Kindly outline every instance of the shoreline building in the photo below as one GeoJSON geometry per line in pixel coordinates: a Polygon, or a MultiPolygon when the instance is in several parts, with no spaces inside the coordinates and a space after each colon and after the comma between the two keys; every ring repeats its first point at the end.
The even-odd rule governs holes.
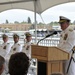
{"type": "Polygon", "coordinates": [[[24,31],[28,30],[31,26],[31,24],[0,24],[0,29],[10,29],[12,31],[24,31]]]}

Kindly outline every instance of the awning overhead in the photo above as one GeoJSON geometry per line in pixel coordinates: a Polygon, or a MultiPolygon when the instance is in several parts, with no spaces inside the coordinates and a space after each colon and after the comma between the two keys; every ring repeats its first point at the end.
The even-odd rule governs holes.
{"type": "MultiPolygon", "coordinates": [[[[34,0],[0,0],[0,12],[11,9],[25,9],[29,10],[34,11],[34,0]]],[[[64,3],[70,2],[74,2],[75,0],[35,0],[37,1],[36,4],[36,12],[40,14],[47,9],[53,6],[64,3]]]]}

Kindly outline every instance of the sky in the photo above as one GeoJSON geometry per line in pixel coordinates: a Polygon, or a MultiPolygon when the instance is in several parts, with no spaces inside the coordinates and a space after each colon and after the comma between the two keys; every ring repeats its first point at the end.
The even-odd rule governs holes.
{"type": "MultiPolygon", "coordinates": [[[[71,21],[72,23],[75,19],[74,15],[75,17],[75,2],[70,2],[72,3],[66,3],[55,6],[48,9],[41,14],[42,17],[44,21],[45,24],[46,22],[46,24],[51,22],[54,21],[52,22],[57,21],[58,23],[59,19],[59,16],[64,16],[72,20],[71,21]]],[[[14,21],[23,22],[23,21],[27,21],[27,18],[30,17],[33,24],[34,20],[34,12],[26,10],[20,9],[10,9],[12,10],[8,10],[6,11],[0,12],[0,24],[3,23],[5,23],[6,19],[11,23],[14,23],[14,21]]],[[[40,16],[37,14],[37,20],[38,24],[39,22],[43,22],[40,16]]]]}

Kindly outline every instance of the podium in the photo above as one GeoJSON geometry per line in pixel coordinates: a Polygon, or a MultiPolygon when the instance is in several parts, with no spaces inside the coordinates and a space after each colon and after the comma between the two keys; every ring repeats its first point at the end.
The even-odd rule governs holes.
{"type": "Polygon", "coordinates": [[[31,56],[33,57],[31,58],[36,58],[38,60],[37,65],[37,75],[49,75],[53,73],[62,73],[63,75],[63,66],[64,60],[68,60],[70,57],[69,53],[66,52],[56,47],[51,47],[43,46],[35,45],[31,45],[31,51],[32,49],[31,53],[32,52],[31,56]]]}

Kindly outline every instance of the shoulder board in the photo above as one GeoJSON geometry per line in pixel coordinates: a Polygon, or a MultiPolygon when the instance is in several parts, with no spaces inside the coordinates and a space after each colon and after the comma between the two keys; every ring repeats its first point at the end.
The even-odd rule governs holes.
{"type": "Polygon", "coordinates": [[[73,30],[74,29],[70,29],[68,30],[72,32],[73,30]]]}

